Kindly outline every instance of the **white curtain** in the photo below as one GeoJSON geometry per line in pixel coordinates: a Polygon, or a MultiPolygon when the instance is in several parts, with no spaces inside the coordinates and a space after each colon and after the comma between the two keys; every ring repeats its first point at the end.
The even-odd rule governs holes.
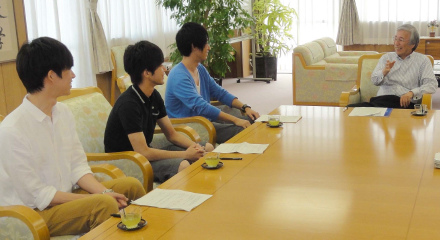
{"type": "Polygon", "coordinates": [[[415,26],[419,32],[420,36],[429,36],[427,25],[429,21],[436,19],[440,19],[440,0],[356,0],[356,3],[358,10],[363,32],[363,39],[362,44],[393,44],[391,39],[395,34],[397,27],[403,24],[409,23],[415,26]]]}
{"type": "Polygon", "coordinates": [[[167,57],[171,51],[168,46],[175,42],[175,36],[179,28],[174,20],[170,20],[171,12],[156,6],[156,0],[100,0],[98,3],[98,12],[110,47],[127,44],[131,44],[141,40],[147,40],[159,46],[167,57]]]}
{"type": "Polygon", "coordinates": [[[74,60],[74,65],[72,69],[77,76],[72,82],[73,87],[96,86],[96,77],[91,66],[92,62],[91,38],[89,28],[87,4],[85,0],[64,0],[60,1],[52,0],[24,0],[28,39],[32,40],[39,37],[46,36],[54,38],[65,44],[72,53],[74,60]]]}
{"type": "Polygon", "coordinates": [[[90,27],[92,35],[92,41],[94,61],[93,62],[97,73],[103,73],[113,70],[113,65],[111,59],[110,50],[108,46],[104,31],[97,11],[97,4],[98,0],[89,0],[89,5],[88,3],[90,18],[90,27]]]}
{"type": "Polygon", "coordinates": [[[361,42],[362,35],[359,18],[358,14],[355,0],[344,0],[343,5],[340,16],[339,28],[337,37],[336,44],[345,46],[349,45],[360,44],[361,42]]]}
{"type": "MultiPolygon", "coordinates": [[[[340,6],[340,0],[280,0],[284,4],[292,7],[298,12],[298,19],[292,33],[296,42],[293,43],[294,47],[323,37],[330,37],[336,40],[338,30],[340,6]]],[[[292,73],[292,50],[278,60],[278,73],[292,73]]]]}

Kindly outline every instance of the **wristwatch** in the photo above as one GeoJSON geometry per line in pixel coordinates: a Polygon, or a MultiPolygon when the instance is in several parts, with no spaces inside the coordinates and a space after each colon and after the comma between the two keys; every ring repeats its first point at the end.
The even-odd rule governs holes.
{"type": "Polygon", "coordinates": [[[250,108],[252,107],[246,104],[244,104],[241,108],[241,110],[244,114],[246,112],[246,108],[250,108]]]}
{"type": "Polygon", "coordinates": [[[107,189],[103,191],[102,194],[108,193],[112,193],[115,192],[111,189],[107,189]]]}

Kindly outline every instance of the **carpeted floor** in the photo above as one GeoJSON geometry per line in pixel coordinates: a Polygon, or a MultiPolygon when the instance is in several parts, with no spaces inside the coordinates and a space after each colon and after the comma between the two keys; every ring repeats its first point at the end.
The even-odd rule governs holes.
{"type": "MultiPolygon", "coordinates": [[[[278,74],[277,81],[273,81],[269,84],[264,82],[249,80],[243,80],[239,83],[236,82],[237,78],[231,78],[223,79],[222,86],[231,93],[239,98],[243,103],[247,103],[255,110],[261,114],[267,114],[276,108],[281,105],[293,105],[292,74],[278,74]]],[[[432,95],[433,109],[440,110],[440,88],[432,95]]]]}
{"type": "Polygon", "coordinates": [[[255,110],[261,114],[267,114],[276,108],[281,105],[292,105],[293,103],[292,74],[277,74],[277,81],[272,81],[269,84],[265,82],[249,80],[243,80],[239,83],[236,82],[237,78],[231,78],[223,79],[222,87],[237,97],[240,101],[249,105],[255,110]]]}

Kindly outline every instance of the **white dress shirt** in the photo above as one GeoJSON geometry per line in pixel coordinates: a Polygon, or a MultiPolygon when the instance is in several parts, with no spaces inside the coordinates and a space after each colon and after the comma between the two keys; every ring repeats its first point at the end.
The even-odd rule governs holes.
{"type": "Polygon", "coordinates": [[[0,127],[0,206],[17,205],[22,205],[43,210],[49,205],[57,191],[71,192],[73,187],[81,177],[91,172],[82,146],[77,135],[73,116],[67,106],[59,102],[52,108],[52,118],[46,115],[25,97],[22,104],[5,118],[0,127]]]}
{"type": "Polygon", "coordinates": [[[403,60],[394,52],[392,53],[388,53],[382,56],[372,74],[371,79],[372,83],[377,86],[380,86],[377,96],[390,95],[402,96],[410,91],[412,91],[414,95],[411,102],[416,103],[420,102],[423,94],[427,93],[432,94],[436,92],[439,83],[436,80],[430,60],[425,55],[415,52],[413,52],[403,60]],[[391,62],[395,61],[395,63],[388,74],[384,77],[382,71],[385,67],[387,60],[391,62]]]}

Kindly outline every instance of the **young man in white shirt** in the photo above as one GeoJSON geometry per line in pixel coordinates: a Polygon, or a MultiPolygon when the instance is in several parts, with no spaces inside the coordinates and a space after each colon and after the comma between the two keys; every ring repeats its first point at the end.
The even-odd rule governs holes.
{"type": "Polygon", "coordinates": [[[73,58],[66,46],[57,40],[46,37],[42,37],[25,44],[21,48],[17,56],[16,65],[18,74],[28,92],[21,105],[6,117],[0,126],[0,206],[19,205],[24,205],[34,209],[40,214],[48,226],[51,236],[85,233],[97,226],[108,218],[119,209],[127,206],[128,198],[135,199],[145,195],[145,191],[139,181],[133,178],[124,178],[101,183],[94,178],[87,162],[86,156],[77,135],[73,116],[68,107],[57,101],[57,97],[70,94],[72,80],[75,76],[71,69],[73,65],[73,58]],[[80,188],[75,189],[76,185],[80,188]]]}

